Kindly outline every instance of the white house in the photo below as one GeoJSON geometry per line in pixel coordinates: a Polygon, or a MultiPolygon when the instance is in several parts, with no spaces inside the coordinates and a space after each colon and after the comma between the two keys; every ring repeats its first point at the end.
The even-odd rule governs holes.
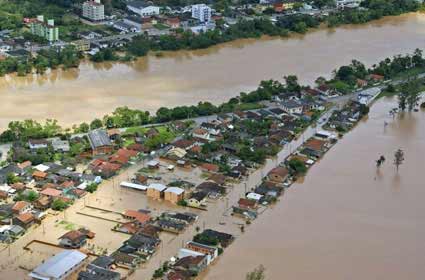
{"type": "Polygon", "coordinates": [[[191,7],[192,13],[192,18],[198,19],[201,22],[209,22],[211,19],[211,8],[205,4],[195,4],[197,5],[192,5],[192,9],[191,7]]]}
{"type": "Polygon", "coordinates": [[[301,114],[303,110],[303,105],[296,101],[292,100],[288,100],[281,103],[282,108],[287,112],[291,114],[301,114]]]}
{"type": "Polygon", "coordinates": [[[143,1],[132,1],[127,4],[127,9],[143,17],[146,17],[160,14],[160,8],[157,6],[155,6],[143,1]]]}

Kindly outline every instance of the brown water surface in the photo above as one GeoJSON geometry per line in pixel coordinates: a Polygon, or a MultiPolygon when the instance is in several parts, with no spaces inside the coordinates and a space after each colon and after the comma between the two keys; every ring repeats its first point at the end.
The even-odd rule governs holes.
{"type": "Polygon", "coordinates": [[[126,105],[155,112],[159,107],[192,104],[205,100],[219,103],[240,92],[255,88],[262,79],[281,79],[283,75],[297,74],[302,82],[313,83],[316,77],[329,75],[337,66],[348,63],[354,58],[372,64],[386,57],[401,53],[410,53],[416,48],[424,48],[425,16],[421,14],[410,14],[397,17],[389,17],[369,24],[354,26],[347,26],[335,29],[321,29],[305,35],[282,39],[241,40],[199,51],[185,51],[169,53],[160,58],[149,56],[131,64],[119,64],[105,63],[101,64],[83,63],[80,68],[67,71],[56,71],[40,77],[16,77],[11,75],[0,79],[0,129],[6,127],[11,120],[30,118],[41,120],[48,118],[56,118],[63,124],[68,125],[91,120],[110,112],[118,106],[126,105]]]}
{"type": "Polygon", "coordinates": [[[292,279],[345,280],[354,279],[375,280],[424,279],[425,271],[425,205],[424,201],[425,185],[421,175],[424,171],[425,139],[425,111],[408,114],[394,120],[388,116],[388,111],[396,105],[394,99],[379,100],[372,108],[368,119],[362,122],[326,154],[324,158],[310,170],[303,183],[296,183],[286,192],[284,198],[271,210],[267,211],[248,228],[246,234],[240,236],[209,271],[205,278],[209,280],[226,279],[244,279],[245,274],[260,264],[266,267],[267,279],[292,279]],[[397,174],[392,162],[394,151],[401,147],[405,152],[405,161],[397,174]],[[387,159],[381,170],[376,170],[374,162],[382,153],[387,159]],[[390,122],[384,130],[384,121],[390,122]]]}

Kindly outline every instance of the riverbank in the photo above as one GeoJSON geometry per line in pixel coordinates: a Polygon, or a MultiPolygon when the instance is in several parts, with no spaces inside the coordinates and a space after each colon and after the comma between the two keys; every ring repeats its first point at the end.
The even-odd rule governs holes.
{"type": "Polygon", "coordinates": [[[388,113],[392,108],[397,106],[396,100],[384,98],[377,101],[371,108],[368,118],[361,121],[356,128],[341,139],[337,145],[328,152],[320,162],[310,169],[304,180],[296,183],[286,192],[283,200],[274,207],[273,211],[267,211],[246,230],[246,234],[238,238],[203,279],[244,279],[245,273],[261,263],[265,265],[267,279],[293,278],[302,279],[351,279],[353,274],[353,264],[357,267],[355,274],[365,279],[399,279],[408,274],[413,279],[421,279],[424,271],[417,261],[423,257],[423,248],[418,248],[419,238],[425,230],[421,199],[423,192],[418,174],[425,138],[425,112],[405,114],[392,119],[388,113]],[[398,175],[391,160],[394,152],[399,146],[405,150],[406,160],[398,175]],[[389,159],[378,171],[375,166],[375,160],[381,153],[389,159]],[[237,270],[233,267],[247,267],[246,271],[237,270]],[[388,126],[384,128],[384,122],[389,122],[388,126]]]}
{"type": "Polygon", "coordinates": [[[397,17],[389,17],[374,23],[360,26],[337,28],[332,31],[322,30],[292,39],[281,39],[254,41],[241,41],[200,51],[182,51],[159,58],[151,57],[143,58],[131,65],[107,63],[94,65],[90,64],[82,64],[80,68],[67,71],[55,71],[42,77],[17,77],[9,76],[0,79],[0,95],[2,99],[1,109],[0,128],[5,128],[10,120],[34,119],[39,121],[49,118],[59,119],[59,123],[67,127],[102,116],[112,111],[118,106],[129,106],[154,112],[160,107],[170,107],[195,104],[199,101],[210,101],[217,104],[242,91],[249,91],[257,86],[257,81],[271,78],[279,80],[285,75],[296,74],[300,83],[312,85],[318,76],[329,77],[331,72],[342,64],[348,64],[354,57],[369,66],[380,60],[398,53],[410,53],[423,43],[421,38],[425,23],[423,14],[416,13],[397,17]],[[232,80],[227,74],[232,72],[232,80]],[[394,36],[401,40],[393,40],[394,36]],[[208,65],[207,72],[204,65],[208,65]]]}

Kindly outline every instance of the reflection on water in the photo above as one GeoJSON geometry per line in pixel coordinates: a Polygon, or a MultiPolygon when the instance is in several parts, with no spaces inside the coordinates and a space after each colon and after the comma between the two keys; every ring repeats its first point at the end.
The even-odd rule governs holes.
{"type": "Polygon", "coordinates": [[[298,182],[291,187],[280,202],[273,210],[267,211],[248,228],[245,234],[238,239],[209,271],[204,279],[212,280],[225,279],[243,280],[246,273],[261,263],[266,267],[267,279],[314,279],[323,280],[357,279],[374,280],[378,279],[397,280],[406,278],[421,280],[425,274],[425,245],[423,238],[425,231],[425,205],[423,201],[425,191],[422,175],[424,170],[423,159],[425,152],[425,111],[407,113],[403,116],[392,119],[387,112],[396,105],[396,100],[384,99],[377,102],[372,108],[367,122],[362,122],[325,155],[319,163],[312,167],[302,183],[298,182]],[[405,151],[405,160],[398,173],[393,163],[394,153],[399,147],[405,151]],[[386,160],[379,170],[375,167],[375,159],[384,154],[386,160]],[[383,125],[386,120],[389,124],[384,132],[383,125]]]}
{"type": "Polygon", "coordinates": [[[130,63],[108,63],[93,64],[89,62],[82,62],[79,69],[72,69],[68,71],[56,70],[41,76],[36,75],[24,77],[9,75],[0,79],[0,128],[4,128],[10,120],[29,118],[40,120],[47,118],[56,118],[63,124],[68,125],[102,116],[119,106],[125,105],[153,112],[162,106],[191,105],[203,100],[219,103],[243,91],[247,91],[256,87],[261,79],[282,79],[283,75],[296,74],[302,83],[313,83],[318,76],[328,77],[336,67],[348,63],[354,58],[372,64],[384,58],[395,54],[411,52],[418,47],[423,47],[425,28],[424,16],[420,14],[411,14],[398,17],[391,17],[365,25],[346,26],[334,29],[321,28],[305,35],[296,35],[289,38],[263,38],[259,40],[248,39],[231,42],[203,50],[171,52],[163,52],[161,57],[149,56],[130,63]]]}

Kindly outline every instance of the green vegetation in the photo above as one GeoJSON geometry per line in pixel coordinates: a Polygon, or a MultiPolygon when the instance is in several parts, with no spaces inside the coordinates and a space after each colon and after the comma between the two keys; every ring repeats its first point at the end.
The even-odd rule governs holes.
{"type": "Polygon", "coordinates": [[[92,193],[96,191],[98,187],[98,184],[94,183],[90,184],[86,187],[86,189],[85,190],[90,193],[92,193]]]}
{"type": "Polygon", "coordinates": [[[52,203],[51,208],[56,211],[62,211],[68,207],[70,205],[64,201],[60,199],[55,199],[52,203]]]}
{"type": "Polygon", "coordinates": [[[27,192],[19,192],[14,198],[15,201],[22,201],[33,202],[37,200],[39,196],[38,193],[32,190],[31,190],[27,192]]]}
{"type": "Polygon", "coordinates": [[[261,265],[255,269],[251,272],[247,273],[246,278],[244,279],[249,280],[265,280],[265,269],[263,265],[261,265]]]}
{"type": "Polygon", "coordinates": [[[216,246],[219,244],[219,240],[217,238],[211,237],[207,235],[201,233],[194,236],[193,241],[199,243],[211,246],[216,246]]]}
{"type": "Polygon", "coordinates": [[[305,164],[301,161],[297,159],[290,159],[288,163],[288,167],[293,171],[295,175],[303,175],[307,172],[307,168],[305,164]]]}
{"type": "Polygon", "coordinates": [[[385,16],[395,15],[399,15],[408,12],[417,11],[420,7],[419,1],[411,0],[366,0],[361,3],[362,7],[367,9],[345,9],[342,11],[335,12],[330,15],[327,20],[328,25],[332,27],[337,26],[343,24],[358,24],[363,23],[381,18],[385,16]]]}

